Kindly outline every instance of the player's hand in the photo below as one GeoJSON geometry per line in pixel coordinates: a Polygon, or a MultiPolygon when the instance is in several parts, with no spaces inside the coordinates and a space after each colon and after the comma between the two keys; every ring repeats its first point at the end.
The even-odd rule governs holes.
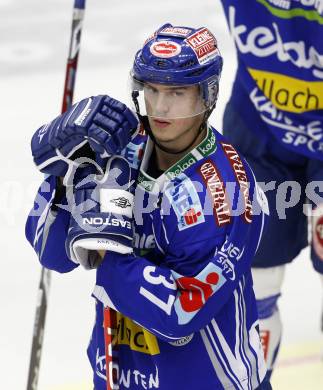
{"type": "Polygon", "coordinates": [[[68,200],[71,207],[71,219],[66,244],[66,251],[71,260],[82,265],[87,269],[96,268],[102,260],[102,251],[112,251],[124,254],[133,252],[133,226],[132,222],[133,196],[130,181],[130,168],[127,161],[119,155],[109,158],[104,174],[98,175],[93,173],[94,166],[90,165],[77,168],[74,175],[74,183],[76,179],[78,184],[72,189],[67,186],[68,192],[68,200]]]}
{"type": "Polygon", "coordinates": [[[37,130],[32,139],[31,144],[32,154],[36,165],[40,171],[57,176],[64,176],[75,157],[92,157],[89,143],[94,151],[101,153],[103,158],[111,155],[118,154],[126,145],[130,141],[131,135],[131,130],[136,129],[138,125],[138,121],[134,114],[123,104],[105,95],[94,96],[83,100],[69,108],[65,113],[59,116],[49,123],[43,126],[37,130]]]}
{"type": "Polygon", "coordinates": [[[95,152],[99,153],[102,158],[118,154],[130,141],[132,135],[139,125],[139,121],[135,113],[132,111],[124,104],[119,101],[108,96],[105,95],[102,108],[93,119],[93,123],[89,128],[88,133],[88,137],[91,147],[95,152]]]}

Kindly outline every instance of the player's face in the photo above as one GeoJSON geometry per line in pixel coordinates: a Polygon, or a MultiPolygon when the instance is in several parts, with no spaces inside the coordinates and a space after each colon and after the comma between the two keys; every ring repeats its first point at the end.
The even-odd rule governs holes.
{"type": "Polygon", "coordinates": [[[158,142],[174,151],[182,149],[189,145],[196,136],[203,119],[203,113],[204,109],[198,86],[180,86],[176,87],[150,83],[146,83],[144,90],[146,107],[150,125],[153,134],[158,142]]]}

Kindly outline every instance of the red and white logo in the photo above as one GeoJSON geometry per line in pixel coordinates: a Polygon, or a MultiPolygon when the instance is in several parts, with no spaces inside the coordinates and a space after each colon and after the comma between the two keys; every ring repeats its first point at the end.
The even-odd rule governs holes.
{"type": "Polygon", "coordinates": [[[267,330],[263,330],[265,331],[260,331],[260,338],[264,354],[265,361],[267,361],[269,347],[270,339],[270,332],[267,330]]]}
{"type": "Polygon", "coordinates": [[[191,225],[196,223],[201,215],[202,215],[201,211],[195,212],[197,211],[193,208],[191,208],[184,214],[184,218],[186,225],[191,225]]]}
{"type": "Polygon", "coordinates": [[[323,246],[323,215],[317,222],[315,227],[315,231],[317,236],[317,238],[320,244],[323,246]]]}
{"type": "Polygon", "coordinates": [[[178,27],[167,27],[165,28],[159,32],[159,35],[170,35],[175,36],[184,37],[188,36],[191,32],[192,30],[190,29],[178,27]]]}
{"type": "Polygon", "coordinates": [[[152,44],[150,48],[150,52],[155,56],[161,58],[169,58],[173,57],[177,55],[181,52],[181,47],[176,42],[170,41],[160,41],[152,44]]]}
{"type": "Polygon", "coordinates": [[[230,210],[230,206],[226,195],[223,181],[217,168],[210,159],[202,164],[199,169],[199,173],[200,173],[211,197],[213,201],[213,208],[216,224],[221,227],[231,222],[230,210]]]}
{"type": "Polygon", "coordinates": [[[247,174],[243,163],[237,151],[231,144],[227,144],[223,142],[220,142],[224,152],[233,170],[236,178],[237,183],[239,184],[240,190],[244,200],[244,210],[243,215],[245,222],[250,223],[252,222],[252,218],[253,214],[252,204],[249,195],[249,184],[247,174]]]}
{"type": "Polygon", "coordinates": [[[312,227],[312,233],[313,247],[315,252],[319,258],[323,261],[323,205],[319,205],[315,210],[315,216],[313,216],[312,227]]]}
{"type": "Polygon", "coordinates": [[[213,263],[211,261],[199,274],[194,277],[180,275],[173,271],[172,274],[176,282],[180,294],[174,303],[175,310],[178,317],[178,324],[187,324],[199,311],[205,304],[208,299],[209,299],[222,287],[226,280],[222,273],[222,269],[213,263]]]}
{"type": "Polygon", "coordinates": [[[220,275],[216,272],[210,272],[206,277],[205,282],[194,277],[182,277],[176,280],[176,284],[177,283],[181,292],[181,294],[179,298],[182,308],[185,312],[194,312],[200,309],[211,296],[214,291],[212,287],[217,285],[220,279],[220,275]]]}
{"type": "Polygon", "coordinates": [[[218,54],[217,43],[216,39],[213,35],[206,27],[189,36],[186,40],[191,47],[194,51],[200,64],[203,64],[212,59],[218,54]]]}

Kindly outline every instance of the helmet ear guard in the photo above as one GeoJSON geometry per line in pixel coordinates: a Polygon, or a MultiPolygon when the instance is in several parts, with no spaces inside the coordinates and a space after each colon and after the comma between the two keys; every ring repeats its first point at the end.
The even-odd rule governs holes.
{"type": "Polygon", "coordinates": [[[217,100],[218,94],[218,90],[219,84],[218,80],[214,79],[211,79],[202,84],[202,88],[203,100],[207,103],[207,107],[211,107],[215,105],[217,100]]]}

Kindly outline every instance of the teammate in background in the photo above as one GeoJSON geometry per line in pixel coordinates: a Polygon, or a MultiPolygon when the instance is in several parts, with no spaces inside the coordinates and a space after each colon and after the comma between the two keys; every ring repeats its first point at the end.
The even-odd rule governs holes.
{"type": "Polygon", "coordinates": [[[265,380],[266,370],[259,333],[255,299],[252,286],[251,262],[259,243],[265,220],[266,200],[255,182],[252,171],[233,146],[207,122],[216,104],[222,61],[215,38],[207,28],[192,28],[166,24],[158,29],[136,54],[131,74],[132,85],[131,94],[137,115],[121,103],[107,96],[98,96],[84,99],[35,133],[32,140],[32,151],[35,163],[40,170],[50,175],[40,189],[26,226],[26,236],[34,247],[43,266],[61,272],[68,272],[81,264],[87,269],[96,268],[96,284],[93,294],[96,299],[96,318],[88,353],[93,370],[95,390],[106,390],[106,363],[112,355],[104,349],[103,307],[109,307],[117,311],[118,377],[120,389],[160,389],[164,390],[271,389],[269,382],[265,380]],[[65,198],[59,177],[63,177],[67,189],[65,198]],[[95,162],[88,158],[95,153],[95,162]]]}
{"type": "MultiPolygon", "coordinates": [[[[258,182],[262,182],[268,199],[271,216],[266,233],[253,262],[253,274],[264,352],[270,372],[273,368],[281,340],[282,326],[277,303],[281,290],[286,264],[292,261],[308,243],[307,235],[308,215],[312,228],[311,256],[314,268],[319,274],[323,284],[323,205],[322,201],[323,155],[323,58],[322,46],[323,26],[323,3],[319,1],[291,1],[249,0],[242,2],[222,0],[229,28],[237,48],[238,66],[231,97],[226,107],[223,122],[223,133],[239,150],[251,165],[258,182]],[[306,211],[308,205],[313,205],[314,216],[306,211]]],[[[294,281],[301,284],[301,280],[294,281]]]]}

